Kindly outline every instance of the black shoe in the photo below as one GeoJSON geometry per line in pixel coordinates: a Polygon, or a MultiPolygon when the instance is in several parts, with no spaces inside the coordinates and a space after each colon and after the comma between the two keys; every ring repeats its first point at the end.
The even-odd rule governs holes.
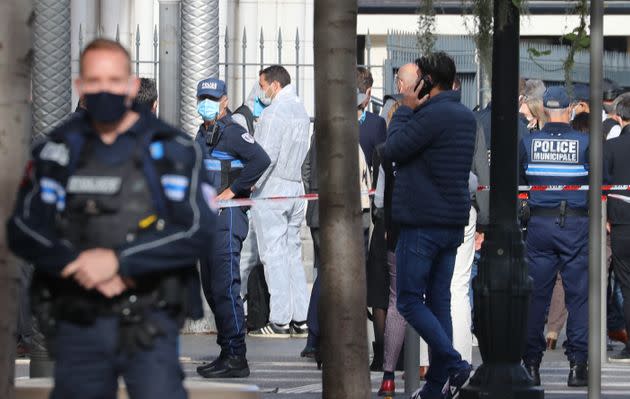
{"type": "Polygon", "coordinates": [[[570,370],[567,383],[569,387],[583,387],[588,386],[588,368],[586,363],[582,363],[570,362],[570,370]]]}
{"type": "Polygon", "coordinates": [[[209,371],[214,369],[225,357],[225,356],[222,351],[219,356],[211,362],[210,363],[206,363],[202,365],[197,367],[197,373],[200,373],[204,371],[209,371]]]}
{"type": "Polygon", "coordinates": [[[232,355],[228,355],[217,363],[214,368],[211,369],[198,371],[201,376],[205,378],[242,378],[250,376],[250,372],[246,358],[244,356],[232,355]]]}
{"type": "Polygon", "coordinates": [[[621,363],[630,363],[630,350],[626,347],[622,349],[620,353],[616,354],[610,356],[609,359],[610,362],[621,363]]]}
{"type": "Polygon", "coordinates": [[[296,322],[292,321],[290,324],[290,334],[292,338],[306,338],[308,335],[308,327],[306,321],[300,322],[296,322]]]}
{"type": "Polygon", "coordinates": [[[282,325],[269,322],[267,325],[257,330],[252,331],[247,334],[252,337],[269,338],[280,338],[282,339],[291,337],[290,329],[289,325],[282,325]]]}
{"type": "Polygon", "coordinates": [[[300,355],[303,358],[312,358],[314,359],[317,352],[317,348],[310,346],[307,345],[303,350],[300,355]]]}
{"type": "Polygon", "coordinates": [[[539,370],[540,368],[540,364],[536,363],[525,363],[524,366],[533,382],[534,387],[535,386],[540,386],[541,384],[540,372],[539,370]]]}

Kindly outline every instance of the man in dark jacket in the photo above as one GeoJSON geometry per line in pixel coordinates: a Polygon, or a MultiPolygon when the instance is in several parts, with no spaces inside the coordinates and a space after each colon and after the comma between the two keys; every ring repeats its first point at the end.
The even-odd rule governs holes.
{"type": "MultiPolygon", "coordinates": [[[[608,219],[611,239],[612,259],[612,266],[615,274],[620,284],[623,298],[624,317],[627,331],[630,331],[630,198],[623,192],[609,193],[608,208],[608,219]]],[[[622,127],[620,136],[606,142],[604,147],[605,165],[605,180],[610,184],[630,184],[630,159],[627,155],[630,151],[630,98],[624,98],[617,105],[615,112],[615,118],[622,127]]],[[[630,343],[626,343],[621,352],[610,357],[610,361],[630,363],[630,343]]]]}
{"type": "Polygon", "coordinates": [[[441,391],[445,388],[446,398],[457,394],[470,375],[471,365],[463,360],[452,344],[452,327],[450,309],[450,287],[457,249],[463,240],[464,228],[469,221],[470,201],[468,182],[475,144],[476,124],[474,116],[460,101],[460,93],[451,90],[455,74],[455,63],[447,54],[440,52],[419,59],[419,67],[423,82],[415,89],[406,90],[400,107],[391,120],[388,137],[382,151],[385,159],[395,162],[397,171],[392,202],[392,218],[402,226],[396,252],[397,259],[398,309],[405,319],[413,326],[432,349],[433,361],[426,375],[426,385],[413,396],[428,399],[445,397],[441,391]],[[426,303],[421,299],[425,295],[426,303]]]}
{"type": "Polygon", "coordinates": [[[14,253],[34,265],[33,307],[55,357],[55,383],[51,398],[114,398],[118,391],[118,377],[123,376],[130,398],[187,398],[182,382],[183,376],[177,353],[177,336],[186,313],[193,300],[199,305],[199,287],[195,264],[206,246],[212,245],[216,216],[212,210],[213,192],[203,168],[202,150],[182,132],[161,122],[148,112],[136,112],[130,109],[131,101],[138,91],[139,81],[131,72],[130,55],[119,43],[105,39],[97,39],[86,46],[81,55],[77,89],[85,101],[86,109],[59,125],[43,140],[35,145],[18,194],[14,211],[7,225],[8,245],[14,253]]]}
{"type": "Polygon", "coordinates": [[[362,103],[358,105],[359,110],[363,112],[359,118],[359,142],[365,156],[366,161],[371,171],[374,154],[375,147],[384,142],[387,134],[387,128],[385,120],[377,114],[368,111],[367,108],[371,99],[371,91],[373,83],[373,78],[371,72],[363,67],[357,67],[356,75],[357,81],[357,87],[363,99],[362,103]]]}

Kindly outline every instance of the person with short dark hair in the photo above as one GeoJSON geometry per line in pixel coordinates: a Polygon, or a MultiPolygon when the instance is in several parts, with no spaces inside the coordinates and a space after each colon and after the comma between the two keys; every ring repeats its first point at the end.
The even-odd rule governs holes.
{"type": "MultiPolygon", "coordinates": [[[[279,65],[273,65],[263,69],[259,73],[259,78],[262,78],[271,85],[275,82],[281,89],[291,84],[291,78],[287,70],[283,67],[279,65]]],[[[268,97],[272,96],[268,94],[266,94],[266,88],[264,94],[268,97]]],[[[262,84],[261,87],[262,90],[262,84]]]]}
{"type": "Polygon", "coordinates": [[[590,113],[584,112],[576,114],[570,124],[572,128],[578,131],[586,133],[590,132],[590,113]]]}
{"type": "MultiPolygon", "coordinates": [[[[305,204],[302,200],[281,202],[266,202],[264,206],[253,206],[250,211],[254,221],[260,257],[264,266],[270,297],[270,307],[269,324],[248,334],[259,337],[306,337],[308,333],[306,321],[309,299],[301,252],[300,228],[304,220],[305,204]]],[[[253,197],[294,196],[304,195],[301,168],[308,150],[309,140],[310,119],[304,105],[299,99],[291,82],[291,78],[284,67],[276,65],[261,70],[259,78],[261,92],[260,101],[268,107],[262,112],[256,132],[256,139],[271,158],[271,163],[255,185],[253,197]]]]}
{"type": "Polygon", "coordinates": [[[361,66],[357,68],[356,78],[357,82],[357,87],[361,93],[367,94],[369,98],[371,94],[371,89],[373,86],[374,81],[373,77],[371,73],[367,68],[361,66]]]}
{"type": "Polygon", "coordinates": [[[396,162],[396,177],[392,202],[392,219],[402,225],[396,251],[398,300],[397,307],[401,314],[430,346],[434,359],[426,375],[426,384],[411,397],[415,398],[443,398],[442,390],[455,397],[469,378],[472,368],[453,347],[450,290],[457,250],[464,238],[464,227],[469,223],[470,207],[469,179],[475,145],[476,123],[473,113],[462,104],[460,92],[451,90],[456,71],[454,60],[444,52],[424,56],[418,63],[421,75],[420,85],[405,90],[402,105],[391,119],[388,138],[381,150],[384,160],[396,162]]]}
{"type": "Polygon", "coordinates": [[[157,114],[158,98],[158,94],[156,84],[154,79],[146,78],[140,78],[140,88],[137,95],[135,99],[135,104],[146,109],[150,110],[153,114],[157,114]]]}
{"type": "MultiPolygon", "coordinates": [[[[630,197],[621,192],[613,192],[608,195],[607,207],[608,223],[612,254],[612,267],[616,278],[621,288],[623,300],[623,312],[625,321],[626,331],[630,331],[630,197]]],[[[630,139],[630,97],[620,99],[617,103],[614,112],[614,117],[622,128],[620,136],[604,142],[604,179],[606,184],[622,185],[630,184],[630,139]]],[[[610,361],[615,362],[630,363],[630,341],[626,340],[625,347],[618,353],[609,357],[610,361]]]]}
{"type": "Polygon", "coordinates": [[[148,112],[139,113],[130,108],[139,88],[139,80],[132,74],[129,54],[119,43],[105,39],[96,39],[82,51],[76,87],[85,101],[86,110],[59,125],[42,141],[36,143],[17,197],[15,210],[7,225],[8,244],[12,251],[36,266],[32,291],[34,313],[55,350],[54,387],[50,397],[56,399],[115,398],[119,390],[119,377],[123,378],[130,398],[183,399],[187,397],[177,348],[178,334],[186,317],[200,318],[203,314],[198,287],[197,260],[207,246],[212,246],[216,215],[212,208],[214,195],[203,166],[202,149],[183,132],[164,123],[148,112]]]}
{"type": "Polygon", "coordinates": [[[368,109],[371,99],[371,95],[373,80],[371,72],[363,67],[357,67],[356,73],[357,85],[357,90],[362,96],[363,101],[357,106],[361,114],[359,120],[359,141],[370,170],[372,170],[374,155],[374,150],[377,146],[385,141],[387,130],[386,123],[384,119],[376,114],[369,111],[368,109]]]}

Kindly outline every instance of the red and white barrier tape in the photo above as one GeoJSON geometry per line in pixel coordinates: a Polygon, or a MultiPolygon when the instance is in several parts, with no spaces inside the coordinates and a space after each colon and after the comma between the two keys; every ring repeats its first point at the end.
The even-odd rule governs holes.
{"type": "MultiPolygon", "coordinates": [[[[250,198],[234,199],[230,200],[220,201],[217,204],[219,208],[241,207],[246,206],[252,206],[257,203],[262,202],[281,202],[294,200],[298,200],[315,201],[319,200],[319,194],[303,194],[305,195],[293,196],[276,196],[268,197],[250,198]]],[[[376,191],[372,189],[367,192],[361,192],[362,197],[364,195],[373,196],[376,191]]]]}
{"type": "MultiPolygon", "coordinates": [[[[531,186],[518,186],[518,192],[545,191],[589,191],[589,185],[533,185],[531,186]]],[[[601,188],[602,191],[630,191],[630,185],[603,185],[601,188]]],[[[490,191],[490,186],[478,186],[478,191],[490,191]]]]}
{"type": "MultiPolygon", "coordinates": [[[[257,203],[262,202],[280,202],[296,200],[316,201],[320,199],[318,194],[305,194],[297,196],[279,196],[252,198],[247,198],[219,201],[217,204],[219,208],[227,208],[248,206],[252,206],[257,203]]],[[[589,185],[533,185],[531,186],[519,186],[518,191],[522,193],[527,192],[580,191],[589,191],[589,185]]],[[[602,191],[630,191],[630,185],[602,185],[602,191]]],[[[476,191],[483,192],[490,191],[490,186],[480,185],[476,191]]],[[[371,191],[361,193],[361,195],[366,195],[373,196],[376,190],[369,190],[371,191]]],[[[619,195],[612,195],[613,197],[625,200],[627,198],[619,195]]],[[[626,202],[630,202],[629,198],[626,202]]]]}

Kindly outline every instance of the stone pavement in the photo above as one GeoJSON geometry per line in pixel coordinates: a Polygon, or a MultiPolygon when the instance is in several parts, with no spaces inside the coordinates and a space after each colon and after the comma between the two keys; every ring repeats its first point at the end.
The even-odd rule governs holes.
{"type": "MultiPolygon", "coordinates": [[[[240,380],[244,383],[259,385],[265,399],[320,398],[322,390],[321,379],[321,371],[318,371],[314,361],[299,358],[299,354],[305,344],[305,339],[268,339],[247,337],[248,356],[252,373],[250,377],[240,380]]],[[[568,364],[561,348],[546,353],[541,371],[546,398],[587,398],[586,388],[567,388],[568,364]]],[[[212,335],[187,335],[182,337],[181,351],[187,378],[198,379],[195,369],[202,361],[212,359],[219,351],[214,341],[216,337],[212,335]]],[[[630,365],[607,364],[603,365],[603,398],[630,398],[630,365]]],[[[373,398],[377,398],[377,393],[383,373],[371,373],[373,398]]],[[[401,372],[396,373],[397,397],[404,398],[404,382],[401,378],[401,372]]],[[[473,361],[477,366],[482,362],[478,350],[474,347],[473,361]]],[[[614,350],[622,348],[617,345],[614,350]]]]}
{"type": "MultiPolygon", "coordinates": [[[[224,382],[257,385],[261,390],[263,399],[313,399],[322,397],[321,371],[317,370],[315,362],[300,358],[299,354],[305,345],[305,339],[269,339],[248,337],[248,358],[252,373],[249,378],[241,379],[220,380],[224,382]]],[[[571,399],[587,399],[586,388],[567,388],[566,383],[568,372],[568,364],[561,349],[546,353],[541,371],[546,398],[571,399]]],[[[219,352],[214,335],[183,335],[180,342],[182,364],[188,379],[194,381],[202,379],[196,373],[195,368],[205,361],[213,359],[219,352]]],[[[630,398],[630,365],[606,364],[603,367],[603,399],[630,398]]],[[[16,377],[21,379],[28,378],[28,360],[21,359],[16,362],[16,377]]],[[[372,397],[377,398],[376,394],[382,377],[382,373],[371,373],[372,397]]],[[[397,397],[404,398],[404,382],[399,371],[396,375],[397,397]]],[[[477,366],[481,362],[478,350],[474,348],[473,361],[477,366]]],[[[617,345],[614,350],[622,348],[617,345]]]]}

